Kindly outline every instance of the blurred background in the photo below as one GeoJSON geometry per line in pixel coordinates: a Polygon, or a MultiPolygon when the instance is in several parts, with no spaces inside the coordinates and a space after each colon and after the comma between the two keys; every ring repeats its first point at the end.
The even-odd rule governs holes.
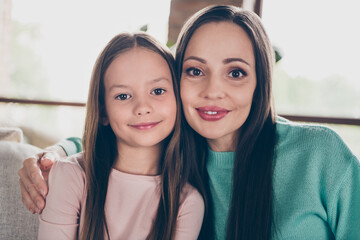
{"type": "Polygon", "coordinates": [[[19,127],[23,130],[26,142],[41,147],[45,147],[67,137],[82,135],[85,112],[84,104],[87,98],[88,85],[94,63],[99,53],[110,39],[117,34],[124,31],[132,32],[141,30],[146,31],[173,49],[180,29],[185,20],[196,11],[210,4],[230,4],[246,8],[255,12],[261,17],[278,56],[274,76],[275,107],[278,114],[293,120],[326,125],[336,130],[356,155],[360,157],[360,75],[358,71],[360,64],[360,17],[356,0],[313,0],[273,0],[269,1],[255,0],[224,1],[196,0],[159,0],[155,1],[143,0],[76,0],[49,1],[41,0],[0,0],[0,126],[19,127]]]}

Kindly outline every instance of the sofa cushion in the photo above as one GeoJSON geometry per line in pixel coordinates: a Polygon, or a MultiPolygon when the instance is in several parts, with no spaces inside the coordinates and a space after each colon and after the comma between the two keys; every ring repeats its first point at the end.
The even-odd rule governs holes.
{"type": "Polygon", "coordinates": [[[41,151],[41,149],[31,145],[17,142],[18,141],[6,141],[0,140],[0,217],[0,239],[37,239],[38,221],[38,215],[34,215],[29,212],[23,204],[21,198],[21,193],[19,185],[19,180],[18,171],[21,167],[24,159],[41,151]]]}
{"type": "Polygon", "coordinates": [[[20,128],[12,127],[0,127],[0,140],[4,141],[8,141],[23,142],[23,133],[21,129],[20,128]]]}

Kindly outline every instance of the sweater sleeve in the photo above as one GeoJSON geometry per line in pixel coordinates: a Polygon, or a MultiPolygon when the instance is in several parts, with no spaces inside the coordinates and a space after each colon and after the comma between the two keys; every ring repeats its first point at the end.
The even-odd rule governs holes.
{"type": "Polygon", "coordinates": [[[73,155],[82,151],[82,139],[77,137],[71,137],[57,143],[57,145],[61,146],[64,150],[66,152],[67,156],[69,156],[73,155]]]}
{"type": "Polygon", "coordinates": [[[203,220],[204,214],[204,202],[202,197],[198,191],[190,185],[188,185],[185,187],[185,192],[184,197],[181,201],[178,215],[176,227],[175,240],[196,240],[200,232],[203,220]]]}
{"type": "Polygon", "coordinates": [[[39,218],[39,224],[38,239],[77,239],[79,229],[80,209],[84,194],[85,182],[85,177],[84,172],[78,164],[73,162],[55,162],[50,172],[49,179],[49,192],[47,196],[45,208],[39,218]]]}
{"type": "Polygon", "coordinates": [[[331,227],[336,239],[360,239],[360,164],[358,159],[354,156],[353,156],[347,169],[342,179],[338,179],[339,183],[337,187],[337,192],[334,198],[331,202],[329,212],[329,223],[331,227]]]}

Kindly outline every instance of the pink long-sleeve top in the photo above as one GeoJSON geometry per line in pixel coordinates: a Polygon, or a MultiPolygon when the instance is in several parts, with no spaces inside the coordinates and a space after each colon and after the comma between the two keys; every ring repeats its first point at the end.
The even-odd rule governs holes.
{"type": "MultiPolygon", "coordinates": [[[[149,176],[128,174],[114,169],[112,169],[109,177],[109,181],[105,207],[105,212],[110,238],[111,239],[146,239],[156,215],[160,196],[159,188],[160,180],[160,176],[149,176]]],[[[82,165],[83,159],[83,154],[79,153],[69,158],[65,161],[54,163],[50,173],[48,182],[49,186],[49,191],[46,200],[46,205],[40,217],[40,221],[38,239],[78,239],[83,222],[84,216],[84,206],[86,199],[86,192],[85,173],[82,165]]],[[[202,198],[198,191],[188,183],[183,189],[180,198],[180,206],[177,219],[175,238],[177,240],[186,240],[197,239],[202,223],[204,212],[204,203],[202,198]]]]}

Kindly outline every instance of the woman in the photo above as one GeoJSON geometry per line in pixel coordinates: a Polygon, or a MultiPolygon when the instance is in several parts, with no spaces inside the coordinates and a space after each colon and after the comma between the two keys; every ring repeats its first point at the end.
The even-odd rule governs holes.
{"type": "Polygon", "coordinates": [[[187,144],[196,148],[187,152],[197,157],[204,181],[208,186],[208,196],[210,196],[210,212],[202,228],[211,229],[213,225],[215,239],[360,239],[360,190],[359,162],[335,133],[323,127],[295,124],[279,118],[275,121],[273,108],[271,104],[272,96],[271,85],[274,57],[271,45],[259,18],[255,14],[230,6],[217,6],[204,9],[194,15],[185,25],[180,34],[176,54],[176,59],[181,75],[180,88],[184,114],[188,123],[183,128],[187,144]]]}
{"type": "MultiPolygon", "coordinates": [[[[360,165],[358,160],[334,132],[324,127],[296,124],[275,116],[272,104],[272,93],[271,86],[274,57],[270,43],[260,20],[255,14],[232,6],[213,6],[201,10],[189,19],[180,33],[176,53],[176,59],[180,75],[180,88],[184,115],[188,123],[183,122],[183,146],[188,158],[194,157],[198,158],[198,167],[204,182],[207,186],[208,203],[201,236],[218,239],[360,239],[360,165]]],[[[39,168],[25,167],[19,173],[26,187],[30,185],[26,173],[39,168]]],[[[34,189],[29,188],[32,196],[36,196],[34,189]]],[[[24,166],[30,166],[34,162],[29,160],[24,166]]],[[[28,196],[23,202],[32,202],[28,196]]],[[[23,186],[23,196],[28,194],[23,186]]]]}

